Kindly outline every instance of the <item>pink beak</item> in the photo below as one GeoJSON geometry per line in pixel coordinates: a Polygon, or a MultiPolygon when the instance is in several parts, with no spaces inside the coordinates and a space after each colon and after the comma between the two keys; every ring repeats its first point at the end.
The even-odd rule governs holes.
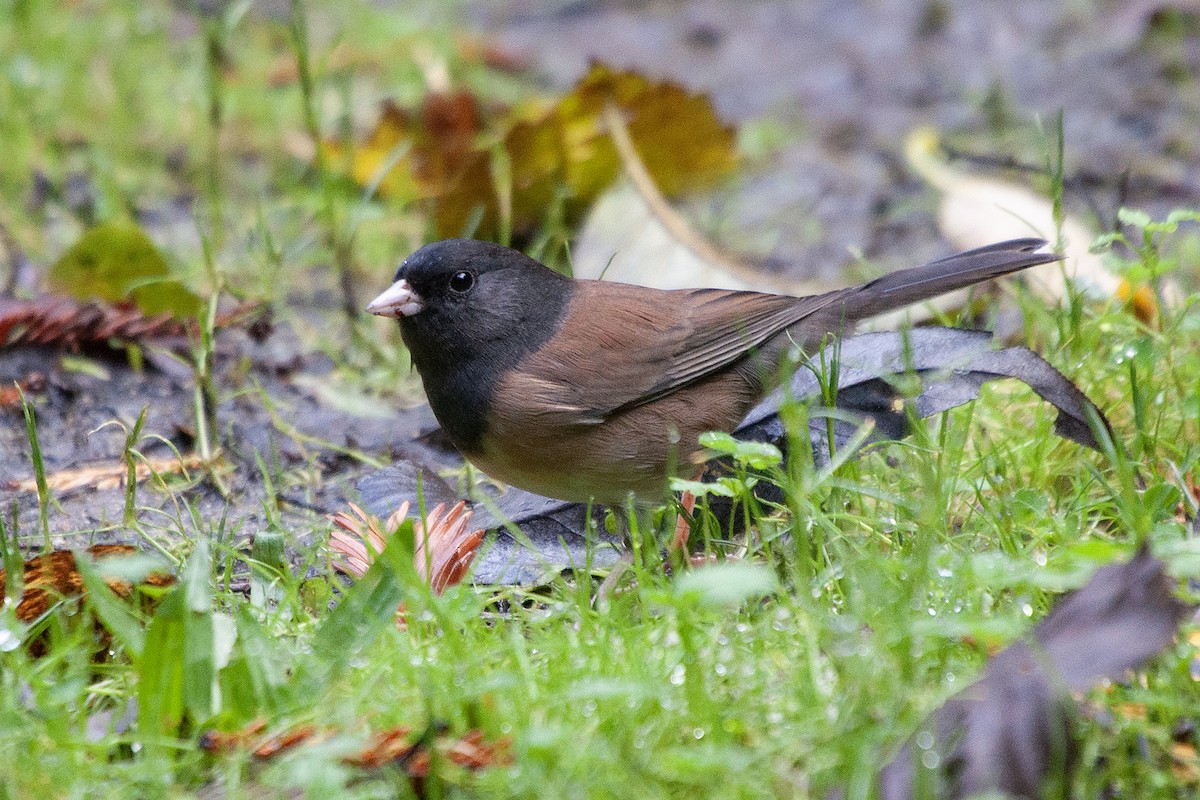
{"type": "Polygon", "coordinates": [[[424,306],[422,299],[411,287],[406,279],[399,279],[370,303],[366,308],[367,312],[381,316],[397,318],[408,317],[418,314],[423,310],[424,306]]]}

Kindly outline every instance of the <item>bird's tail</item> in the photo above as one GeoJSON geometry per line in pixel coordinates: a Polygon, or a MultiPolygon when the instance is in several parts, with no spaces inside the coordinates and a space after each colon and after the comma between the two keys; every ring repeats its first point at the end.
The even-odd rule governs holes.
{"type": "Polygon", "coordinates": [[[863,284],[850,292],[846,298],[846,310],[858,319],[864,319],[1030,267],[1061,260],[1061,255],[1044,249],[1048,243],[1040,238],[1021,238],[998,243],[946,257],[919,267],[897,271],[863,284]]]}

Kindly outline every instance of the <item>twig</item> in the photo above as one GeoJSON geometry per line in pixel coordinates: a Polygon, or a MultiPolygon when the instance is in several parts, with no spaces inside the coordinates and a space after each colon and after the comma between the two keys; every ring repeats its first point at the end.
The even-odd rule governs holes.
{"type": "Polygon", "coordinates": [[[703,261],[727,270],[751,285],[767,285],[783,293],[796,294],[815,293],[829,287],[780,281],[771,274],[758,269],[719,249],[692,228],[689,224],[670,204],[661,193],[638,153],[616,103],[610,102],[603,107],[602,116],[626,173],[654,216],[673,238],[703,261]]]}

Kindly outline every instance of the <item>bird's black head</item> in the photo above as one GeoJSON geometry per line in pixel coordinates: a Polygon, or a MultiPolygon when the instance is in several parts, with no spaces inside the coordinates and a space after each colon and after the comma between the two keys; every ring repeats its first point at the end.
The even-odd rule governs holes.
{"type": "Polygon", "coordinates": [[[393,285],[367,307],[376,314],[399,317],[404,340],[414,354],[419,370],[426,359],[473,357],[498,347],[527,352],[553,334],[571,291],[572,281],[517,251],[490,243],[465,239],[450,239],[426,245],[407,258],[396,271],[393,285]]]}
{"type": "Polygon", "coordinates": [[[435,413],[454,438],[453,424],[442,418],[450,406],[464,408],[466,414],[484,414],[497,378],[544,344],[558,329],[573,291],[573,281],[515,250],[490,243],[465,239],[450,239],[426,245],[407,258],[396,271],[394,283],[368,306],[368,312],[399,318],[402,336],[425,386],[435,413]]]}

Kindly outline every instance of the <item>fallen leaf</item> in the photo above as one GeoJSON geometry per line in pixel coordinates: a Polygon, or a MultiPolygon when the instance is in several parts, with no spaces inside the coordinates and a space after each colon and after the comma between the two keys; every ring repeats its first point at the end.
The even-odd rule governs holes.
{"type": "MultiPolygon", "coordinates": [[[[448,95],[435,93],[427,95],[417,113],[410,113],[389,100],[382,103],[379,118],[366,138],[352,149],[349,160],[351,178],[362,187],[377,186],[378,194],[407,200],[434,199],[451,193],[461,181],[468,168],[483,152],[474,150],[475,138],[481,131],[481,114],[476,97],[466,91],[448,95]]],[[[323,146],[330,164],[336,168],[346,163],[346,146],[336,141],[326,141],[323,146]]],[[[472,172],[471,179],[480,177],[472,172]]]]}
{"type": "Polygon", "coordinates": [[[671,198],[709,186],[732,173],[737,166],[736,131],[717,117],[708,98],[669,81],[654,81],[634,71],[616,71],[601,63],[593,63],[587,74],[556,105],[540,113],[524,110],[503,140],[512,175],[512,227],[519,231],[539,224],[565,186],[564,211],[568,224],[578,218],[622,172],[622,160],[604,113],[610,106],[620,114],[632,145],[651,180],[662,194],[671,198]]]}
{"type": "MultiPolygon", "coordinates": [[[[1039,235],[1053,240],[1057,228],[1051,201],[1026,187],[964,172],[952,167],[940,153],[938,135],[930,129],[918,129],[910,134],[906,146],[908,165],[942,193],[938,224],[943,234],[957,247],[971,248],[977,240],[995,241],[992,236],[998,233],[1020,231],[1019,236],[1039,235]]],[[[1062,223],[1063,243],[1059,251],[1065,255],[1063,262],[1031,269],[1025,274],[1030,284],[1045,299],[1057,303],[1066,296],[1062,278],[1064,266],[1068,277],[1074,278],[1085,293],[1100,299],[1114,297],[1120,280],[1089,248],[1098,233],[1076,218],[1067,216],[1062,223]]]]}
{"type": "MultiPolygon", "coordinates": [[[[1093,449],[1099,449],[1088,420],[1093,414],[1107,427],[1106,418],[1078,387],[1041,357],[1024,346],[992,350],[990,334],[986,332],[928,326],[905,332],[873,332],[842,339],[837,348],[839,357],[837,407],[872,422],[875,429],[871,440],[898,440],[907,435],[911,407],[921,419],[977,399],[981,386],[992,380],[1010,378],[1022,381],[1058,411],[1054,429],[1058,435],[1093,449]],[[907,396],[890,381],[911,373],[922,380],[919,394],[907,396]]],[[[735,433],[738,438],[779,443],[787,440],[777,412],[785,396],[801,400],[820,397],[821,387],[813,371],[798,368],[787,390],[776,389],[748,414],[735,433]]],[[[821,465],[829,454],[826,419],[810,420],[810,435],[816,462],[821,465]]],[[[836,448],[842,448],[859,426],[839,420],[834,425],[836,448]]]]}
{"type": "MultiPolygon", "coordinates": [[[[722,252],[713,246],[697,247],[693,239],[681,238],[679,226],[667,224],[642,191],[623,178],[600,195],[588,211],[571,249],[573,273],[578,278],[607,280],[664,289],[695,288],[712,288],[759,291],[798,295],[815,294],[837,288],[831,283],[813,280],[791,280],[755,267],[752,262],[722,252]]],[[[689,236],[698,237],[689,227],[689,236]]]]}
{"type": "Polygon", "coordinates": [[[408,756],[419,746],[421,740],[411,738],[411,729],[404,725],[374,733],[369,743],[364,749],[343,757],[343,763],[366,769],[372,769],[408,756]]]}
{"type": "Polygon", "coordinates": [[[455,45],[459,55],[464,61],[481,63],[492,69],[503,72],[516,73],[531,69],[532,59],[530,55],[510,48],[501,42],[485,36],[463,32],[458,32],[455,37],[455,45]]]}
{"type": "Polygon", "coordinates": [[[445,749],[445,756],[460,766],[473,770],[478,770],[493,766],[510,764],[512,760],[509,749],[510,745],[507,739],[500,739],[493,743],[486,742],[482,731],[476,729],[467,732],[456,741],[450,741],[445,749]]]}
{"type": "Polygon", "coordinates": [[[252,750],[252,754],[255,758],[262,759],[271,758],[306,742],[312,741],[318,732],[316,726],[311,724],[304,724],[276,735],[271,736],[252,750]]]}
{"type": "Polygon", "coordinates": [[[618,154],[627,180],[604,192],[593,205],[571,253],[575,277],[613,280],[664,289],[702,287],[765,291],[798,295],[813,294],[833,288],[810,281],[780,279],[746,259],[724,252],[698,233],[669,203],[642,158],[621,112],[610,103],[601,114],[618,154]]]}
{"type": "MultiPolygon", "coordinates": [[[[81,596],[84,592],[82,579],[76,565],[77,551],[57,550],[27,560],[24,565],[23,589],[16,610],[17,619],[29,623],[44,615],[54,603],[63,598],[81,596]]],[[[108,545],[93,545],[81,552],[95,562],[136,554],[139,550],[131,545],[112,544],[108,545]]],[[[127,581],[109,576],[104,580],[118,597],[127,598],[133,593],[133,586],[127,581]]],[[[174,583],[174,577],[160,572],[150,572],[141,583],[153,586],[168,586],[174,583]]],[[[0,568],[0,605],[5,599],[7,574],[0,568]]]]}
{"type": "Polygon", "coordinates": [[[200,298],[185,287],[156,246],[141,228],[129,222],[108,222],[90,228],[62,256],[51,268],[47,281],[53,291],[86,301],[101,300],[115,303],[131,299],[147,316],[166,314],[179,319],[194,317],[202,306],[200,298]]]}
{"type": "Polygon", "coordinates": [[[593,198],[613,181],[620,169],[620,159],[602,114],[611,103],[623,114],[634,147],[657,187],[668,197],[677,197],[689,190],[711,185],[732,173],[737,164],[735,129],[719,120],[706,95],[692,93],[672,81],[654,81],[634,71],[616,71],[601,63],[593,63],[589,71],[557,107],[563,122],[568,153],[570,185],[576,192],[593,198]]]}
{"type": "MultiPolygon", "coordinates": [[[[456,738],[443,735],[444,726],[438,723],[417,734],[410,727],[402,725],[371,733],[364,747],[341,757],[344,765],[370,770],[392,766],[400,767],[409,778],[414,780],[414,788],[418,797],[424,796],[419,780],[428,777],[432,764],[431,752],[436,750],[442,763],[449,762],[472,772],[512,763],[511,743],[503,738],[489,743],[481,730],[473,729],[456,738]]],[[[340,733],[332,728],[321,728],[309,722],[277,733],[264,733],[267,723],[257,719],[244,729],[229,732],[210,730],[201,733],[198,742],[200,748],[210,753],[226,754],[241,749],[249,750],[253,757],[260,760],[268,760],[301,746],[326,741],[340,733]]]]}
{"type": "Polygon", "coordinates": [[[991,659],[979,680],[943,704],[921,728],[933,741],[927,746],[908,743],[880,773],[880,795],[883,800],[905,800],[914,796],[958,799],[993,791],[1016,797],[1039,797],[1048,779],[1061,778],[1067,787],[1079,748],[1072,719],[1077,712],[1070,692],[1084,690],[1101,679],[1120,680],[1168,646],[1192,607],[1175,598],[1163,564],[1144,548],[1129,562],[1102,567],[1083,587],[1061,599],[1026,641],[1017,642],[991,659]]]}
{"type": "Polygon", "coordinates": [[[386,102],[372,131],[349,153],[345,143],[325,142],[325,154],[334,169],[349,163],[348,175],[361,187],[377,186],[379,195],[431,202],[437,234],[444,237],[472,234],[479,238],[495,237],[505,216],[515,231],[532,231],[561,198],[568,223],[577,218],[620,173],[621,161],[602,115],[610,103],[625,117],[630,136],[647,170],[662,192],[670,197],[710,185],[731,173],[737,165],[735,130],[718,119],[706,96],[692,94],[676,83],[653,81],[635,72],[620,72],[597,63],[557,105],[527,104],[503,114],[486,114],[476,98],[467,92],[429,94],[416,114],[386,102]],[[512,193],[502,192],[496,181],[500,151],[512,193]]]}
{"type": "Polygon", "coordinates": [[[228,732],[215,730],[202,731],[198,739],[198,747],[205,752],[214,753],[228,753],[239,747],[246,747],[252,737],[259,734],[267,728],[267,720],[259,718],[251,722],[243,729],[228,732]]]}

